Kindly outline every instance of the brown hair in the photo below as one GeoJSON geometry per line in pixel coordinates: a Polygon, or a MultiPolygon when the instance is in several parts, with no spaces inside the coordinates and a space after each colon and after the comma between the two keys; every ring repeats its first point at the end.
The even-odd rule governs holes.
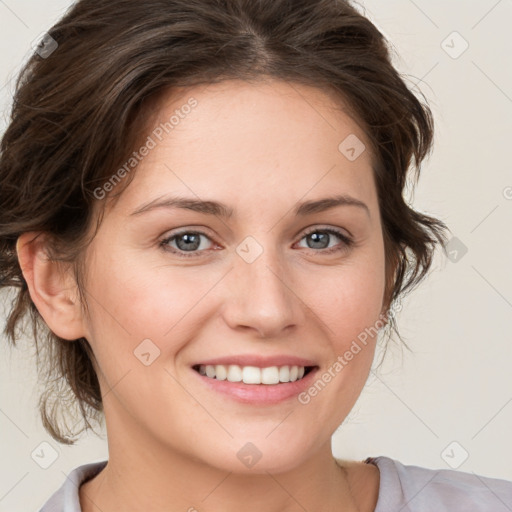
{"type": "MultiPolygon", "coordinates": [[[[409,208],[402,196],[410,167],[414,169],[418,180],[421,162],[430,152],[433,136],[433,120],[428,106],[417,99],[391,64],[389,44],[375,26],[347,1],[323,0],[79,0],[49,31],[49,54],[34,53],[19,75],[9,124],[0,143],[0,287],[14,287],[16,294],[4,330],[14,346],[21,333],[22,320],[28,316],[47,387],[39,402],[44,427],[59,443],[74,444],[73,436],[91,427],[89,420],[102,418],[102,398],[89,343],[83,338],[71,342],[58,337],[49,330],[32,302],[18,262],[15,245],[21,232],[43,231],[51,235],[50,257],[72,263],[80,286],[80,257],[89,242],[85,235],[94,221],[93,211],[99,202],[93,193],[129,158],[140,135],[141,120],[147,113],[148,100],[169,88],[214,83],[230,78],[248,80],[270,77],[329,90],[343,99],[364,129],[375,157],[374,171],[383,226],[386,260],[386,303],[387,307],[422,280],[431,266],[436,243],[446,244],[443,222],[409,208]],[[76,433],[63,421],[74,403],[79,408],[84,426],[76,433]]],[[[388,324],[400,337],[393,315],[388,324]]],[[[123,181],[123,188],[134,178],[132,172],[123,181]]]]}

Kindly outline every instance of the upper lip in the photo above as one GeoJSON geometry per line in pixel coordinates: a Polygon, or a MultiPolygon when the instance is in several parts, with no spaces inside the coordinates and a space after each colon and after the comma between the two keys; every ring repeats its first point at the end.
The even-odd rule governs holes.
{"type": "Polygon", "coordinates": [[[286,355],[265,356],[259,355],[234,355],[205,360],[194,364],[193,366],[200,365],[227,365],[252,366],[262,368],[276,366],[301,366],[305,367],[312,366],[316,366],[315,362],[311,360],[294,356],[286,355]]]}

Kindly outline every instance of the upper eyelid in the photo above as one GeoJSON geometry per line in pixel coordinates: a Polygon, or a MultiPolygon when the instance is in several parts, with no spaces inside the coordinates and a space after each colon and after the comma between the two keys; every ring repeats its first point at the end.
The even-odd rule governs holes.
{"type": "Polygon", "coordinates": [[[349,238],[353,238],[352,234],[348,230],[344,228],[327,225],[312,225],[301,230],[298,234],[302,232],[304,236],[312,232],[319,231],[332,231],[339,232],[343,235],[349,238]]]}

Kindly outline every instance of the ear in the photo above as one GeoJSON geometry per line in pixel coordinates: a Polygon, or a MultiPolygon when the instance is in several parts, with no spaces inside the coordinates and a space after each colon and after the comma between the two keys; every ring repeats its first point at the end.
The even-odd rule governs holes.
{"type": "Polygon", "coordinates": [[[47,235],[43,232],[25,232],[18,239],[16,247],[18,259],[24,278],[27,283],[31,299],[51,331],[63,339],[74,340],[85,336],[82,308],[79,299],[78,288],[70,265],[49,259],[47,248],[47,235]]]}

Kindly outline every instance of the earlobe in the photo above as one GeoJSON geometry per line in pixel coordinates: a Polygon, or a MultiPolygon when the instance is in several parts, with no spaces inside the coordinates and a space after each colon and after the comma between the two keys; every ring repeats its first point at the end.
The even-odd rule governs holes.
{"type": "Polygon", "coordinates": [[[74,340],[84,336],[82,308],[78,296],[78,290],[76,282],[69,266],[61,262],[53,260],[49,257],[47,249],[48,238],[44,232],[28,232],[21,234],[17,241],[16,248],[18,259],[24,278],[27,283],[31,299],[48,326],[56,335],[64,339],[74,340]]]}

